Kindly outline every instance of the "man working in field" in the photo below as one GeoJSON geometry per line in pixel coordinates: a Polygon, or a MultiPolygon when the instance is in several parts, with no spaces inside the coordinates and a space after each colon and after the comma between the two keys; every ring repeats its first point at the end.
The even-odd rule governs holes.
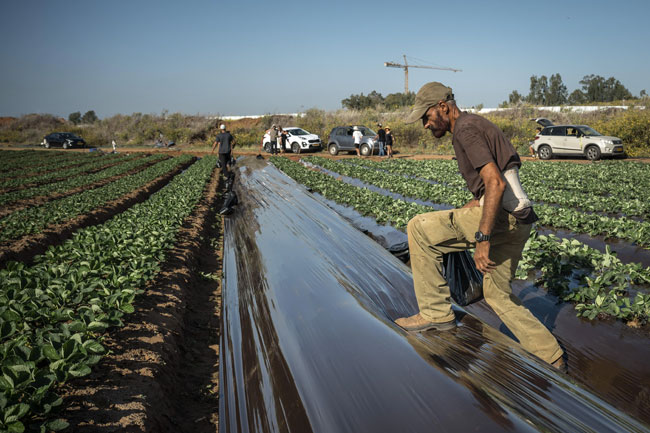
{"type": "Polygon", "coordinates": [[[517,338],[525,349],[557,368],[564,369],[563,352],[553,335],[512,293],[511,282],[533,223],[538,219],[519,181],[518,171],[521,161],[513,146],[496,125],[478,115],[461,112],[455,104],[452,89],[436,82],[424,84],[417,94],[414,109],[407,119],[408,124],[422,119],[424,128],[429,129],[437,139],[449,132],[453,134],[452,142],[459,170],[475,198],[460,209],[427,213],[416,216],[408,223],[408,237],[415,292],[420,312],[414,316],[398,319],[394,322],[408,331],[445,330],[456,328],[455,317],[451,307],[449,286],[442,275],[443,254],[475,247],[474,259],[478,270],[483,274],[483,288],[485,300],[517,338]]]}
{"type": "Polygon", "coordinates": [[[227,167],[230,164],[232,148],[234,147],[235,140],[229,131],[226,130],[226,127],[223,123],[220,127],[220,133],[216,136],[215,141],[212,148],[212,154],[218,145],[219,162],[221,167],[222,174],[226,177],[229,173],[227,167]]]}

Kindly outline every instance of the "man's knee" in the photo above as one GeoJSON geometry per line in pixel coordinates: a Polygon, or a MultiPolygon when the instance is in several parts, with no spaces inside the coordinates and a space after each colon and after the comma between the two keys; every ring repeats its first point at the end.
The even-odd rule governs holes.
{"type": "Polygon", "coordinates": [[[521,300],[513,294],[511,289],[510,280],[506,278],[494,278],[497,276],[491,273],[485,275],[483,281],[483,293],[486,303],[498,314],[503,314],[522,305],[521,300]]]}
{"type": "Polygon", "coordinates": [[[422,231],[422,227],[424,220],[423,214],[414,216],[408,223],[407,226],[407,234],[409,238],[414,236],[418,236],[422,231]]]}
{"type": "Polygon", "coordinates": [[[416,225],[418,225],[418,221],[417,220],[418,216],[416,216],[409,220],[409,221],[407,224],[407,234],[410,236],[416,228],[416,225]]]}

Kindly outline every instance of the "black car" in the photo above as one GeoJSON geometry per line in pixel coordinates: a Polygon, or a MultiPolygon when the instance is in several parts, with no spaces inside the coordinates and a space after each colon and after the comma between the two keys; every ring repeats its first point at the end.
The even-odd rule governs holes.
{"type": "Polygon", "coordinates": [[[45,148],[49,148],[53,146],[61,146],[64,150],[72,147],[86,147],[86,142],[80,137],[74,134],[65,132],[55,132],[57,133],[52,133],[44,137],[42,144],[45,148]]]}

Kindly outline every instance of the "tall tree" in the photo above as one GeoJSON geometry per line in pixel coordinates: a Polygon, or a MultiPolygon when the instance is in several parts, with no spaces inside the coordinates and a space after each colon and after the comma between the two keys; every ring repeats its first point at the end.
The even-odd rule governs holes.
{"type": "Polygon", "coordinates": [[[579,82],[582,86],[582,92],[585,96],[585,102],[599,102],[605,100],[604,91],[604,77],[597,75],[591,74],[583,77],[583,79],[579,82]]]}
{"type": "Polygon", "coordinates": [[[566,104],[568,98],[568,94],[567,87],[563,84],[561,76],[558,72],[557,74],[551,75],[546,99],[545,103],[552,106],[557,105],[561,105],[566,104]]]}
{"type": "Polygon", "coordinates": [[[591,74],[583,77],[583,79],[579,82],[582,86],[582,91],[585,96],[585,102],[609,102],[617,100],[632,99],[633,97],[629,91],[619,80],[612,77],[605,79],[604,77],[597,75],[591,74]]]}
{"type": "Polygon", "coordinates": [[[523,97],[517,90],[513,90],[509,96],[508,101],[509,105],[515,105],[522,101],[523,97]]]}
{"type": "Polygon", "coordinates": [[[580,90],[576,89],[569,95],[568,99],[568,103],[571,105],[578,105],[582,104],[586,102],[586,97],[584,93],[580,90]]]}
{"type": "Polygon", "coordinates": [[[347,98],[342,100],[341,103],[344,108],[359,110],[362,110],[368,108],[373,108],[379,105],[384,104],[384,98],[381,94],[374,90],[367,95],[365,95],[362,93],[358,95],[354,94],[347,98]]]}
{"type": "Polygon", "coordinates": [[[373,108],[377,106],[378,105],[383,104],[384,100],[384,98],[381,94],[374,90],[368,94],[367,99],[367,107],[364,108],[373,108]]]}
{"type": "Polygon", "coordinates": [[[633,99],[633,95],[631,93],[621,82],[613,77],[609,77],[605,82],[606,88],[606,95],[609,101],[613,101],[629,99],[633,99]]]}
{"type": "Polygon", "coordinates": [[[387,95],[384,100],[384,104],[387,108],[392,109],[397,109],[401,107],[410,106],[414,104],[415,98],[415,92],[408,92],[407,94],[403,93],[392,93],[387,95]]]}
{"type": "Polygon", "coordinates": [[[529,94],[526,99],[528,103],[542,105],[546,104],[546,100],[548,92],[548,78],[544,75],[538,77],[534,75],[530,77],[530,90],[529,94]]]}
{"type": "Polygon", "coordinates": [[[81,113],[78,111],[69,114],[68,119],[71,122],[76,125],[80,123],[81,121],[81,113]]]}
{"type": "Polygon", "coordinates": [[[98,119],[97,115],[95,114],[94,110],[89,110],[81,117],[81,121],[84,123],[89,124],[95,123],[98,119]]]}

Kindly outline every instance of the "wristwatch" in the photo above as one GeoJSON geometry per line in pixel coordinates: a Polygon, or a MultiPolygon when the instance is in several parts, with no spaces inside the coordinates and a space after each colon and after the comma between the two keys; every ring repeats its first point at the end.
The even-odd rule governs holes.
{"type": "Polygon", "coordinates": [[[480,230],[475,233],[475,238],[476,242],[480,242],[489,241],[491,236],[483,233],[480,230]]]}

